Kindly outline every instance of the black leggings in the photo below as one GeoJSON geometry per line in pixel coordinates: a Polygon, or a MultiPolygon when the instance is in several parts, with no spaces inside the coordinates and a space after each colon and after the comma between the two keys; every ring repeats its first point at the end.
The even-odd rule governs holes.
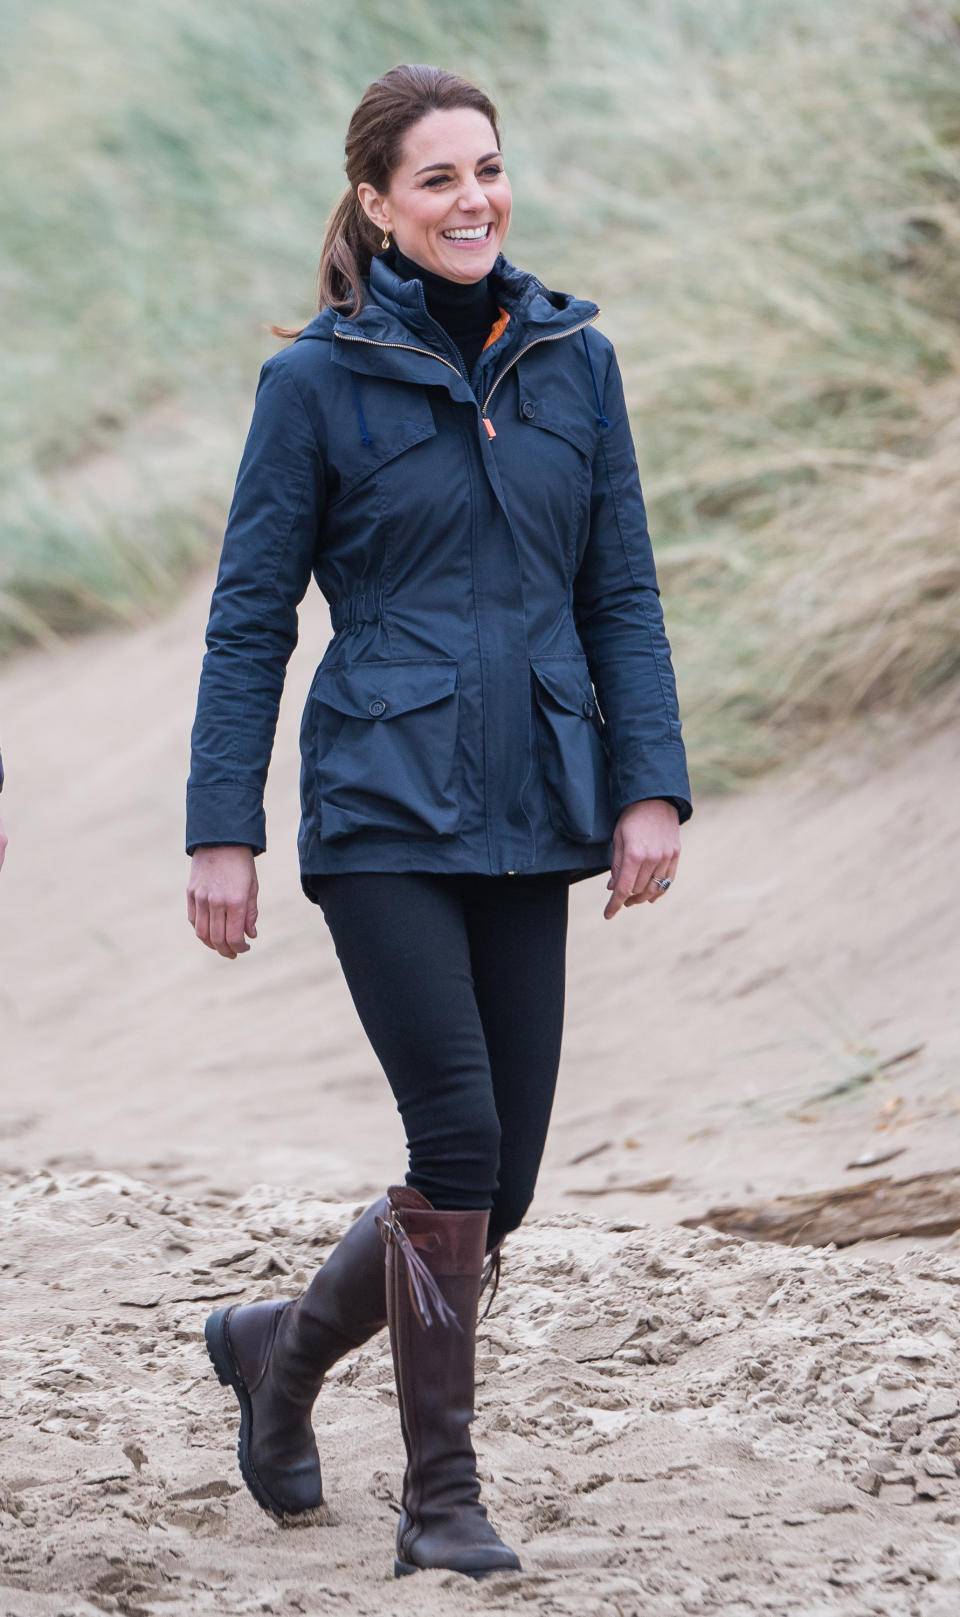
{"type": "Polygon", "coordinates": [[[364,872],[311,876],[312,892],[322,907],[351,994],[367,1036],[390,1082],[405,1128],[409,1153],[408,1183],[441,1209],[491,1209],[489,1248],[520,1223],[532,1199],[548,1128],[561,1049],[569,884],[566,875],[502,876],[364,872]]]}

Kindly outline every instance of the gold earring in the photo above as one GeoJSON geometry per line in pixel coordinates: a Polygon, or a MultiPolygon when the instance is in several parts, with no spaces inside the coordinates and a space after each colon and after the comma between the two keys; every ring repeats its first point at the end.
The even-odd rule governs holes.
{"type": "Polygon", "coordinates": [[[381,244],[381,248],[384,252],[391,246],[390,237],[385,229],[381,244]]]}

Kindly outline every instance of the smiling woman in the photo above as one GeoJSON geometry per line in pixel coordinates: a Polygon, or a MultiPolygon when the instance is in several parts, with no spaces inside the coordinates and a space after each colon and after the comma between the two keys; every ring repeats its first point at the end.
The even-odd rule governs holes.
{"type": "Polygon", "coordinates": [[[471,1442],[476,1316],[483,1275],[499,1274],[499,1246],[530,1206],[547,1132],[560,1057],[569,883],[610,870],[605,916],[660,900],[673,883],[689,795],[673,674],[619,371],[594,303],[550,290],[502,255],[512,207],[494,106],[475,85],[431,67],[399,67],[371,85],[352,118],[346,144],[349,187],[329,221],[319,275],[320,314],[264,367],[223,547],[200,686],[189,794],[189,917],[203,943],[234,960],[256,934],[256,855],[266,846],[262,799],[286,663],[296,639],[298,605],[313,575],[329,603],[334,634],[317,671],[303,718],[300,859],[304,892],[321,906],[359,1015],[401,1110],[410,1154],[406,1181],[368,1208],[300,1298],[217,1310],[205,1330],[216,1372],[239,1399],[241,1473],[259,1505],[279,1517],[302,1516],[324,1497],[310,1411],[329,1366],[388,1323],[407,1455],[395,1572],[444,1567],[476,1576],[520,1565],[485,1517],[471,1442]]]}

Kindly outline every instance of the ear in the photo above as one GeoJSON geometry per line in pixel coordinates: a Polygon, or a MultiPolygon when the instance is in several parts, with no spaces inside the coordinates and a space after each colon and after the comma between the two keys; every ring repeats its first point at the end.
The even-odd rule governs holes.
{"type": "Polygon", "coordinates": [[[366,182],[362,182],[357,187],[357,197],[361,207],[368,217],[377,228],[389,232],[392,228],[391,216],[389,210],[381,196],[372,185],[366,182]]]}

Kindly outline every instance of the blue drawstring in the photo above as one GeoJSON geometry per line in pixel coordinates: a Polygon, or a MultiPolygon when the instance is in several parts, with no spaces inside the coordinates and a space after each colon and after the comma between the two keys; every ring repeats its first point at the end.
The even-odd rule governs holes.
{"type": "Polygon", "coordinates": [[[588,345],[585,327],[581,332],[584,347],[596,399],[598,413],[597,417],[599,425],[604,428],[609,427],[609,422],[604,412],[601,396],[588,345]]]}
{"type": "Polygon", "coordinates": [[[356,410],[361,432],[362,441],[365,446],[370,446],[372,442],[367,427],[363,411],[358,385],[355,374],[350,372],[356,410]]]}

